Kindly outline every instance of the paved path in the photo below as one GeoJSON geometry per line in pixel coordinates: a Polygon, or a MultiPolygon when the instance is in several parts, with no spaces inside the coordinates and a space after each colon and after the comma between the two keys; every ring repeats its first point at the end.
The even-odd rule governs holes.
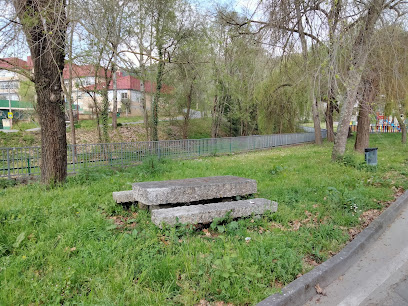
{"type": "Polygon", "coordinates": [[[349,269],[342,276],[325,288],[322,288],[325,295],[318,295],[304,305],[310,306],[319,305],[339,305],[343,306],[356,305],[383,305],[408,306],[408,208],[405,208],[397,218],[381,236],[378,240],[371,245],[362,256],[360,260],[349,269]]]}

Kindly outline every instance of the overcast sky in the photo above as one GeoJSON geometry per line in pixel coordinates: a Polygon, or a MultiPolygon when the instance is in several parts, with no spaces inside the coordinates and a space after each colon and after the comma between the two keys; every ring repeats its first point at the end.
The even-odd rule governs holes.
{"type": "Polygon", "coordinates": [[[199,7],[203,9],[211,10],[215,8],[220,5],[223,6],[227,6],[228,8],[233,9],[239,12],[244,13],[247,15],[252,15],[256,9],[260,0],[193,0],[197,7],[199,7]]]}

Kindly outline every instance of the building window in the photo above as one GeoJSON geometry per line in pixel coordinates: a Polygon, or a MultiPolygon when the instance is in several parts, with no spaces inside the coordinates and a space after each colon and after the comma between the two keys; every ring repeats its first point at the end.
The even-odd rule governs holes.
{"type": "Polygon", "coordinates": [[[128,99],[128,94],[126,91],[125,93],[121,93],[121,99],[128,99]]]}
{"type": "Polygon", "coordinates": [[[1,82],[0,83],[0,89],[17,89],[18,87],[18,82],[16,81],[3,81],[1,82]]]}

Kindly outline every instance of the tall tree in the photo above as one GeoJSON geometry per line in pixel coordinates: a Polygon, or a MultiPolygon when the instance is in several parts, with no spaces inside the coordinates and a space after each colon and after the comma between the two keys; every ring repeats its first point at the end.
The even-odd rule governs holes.
{"type": "Polygon", "coordinates": [[[350,61],[346,77],[344,83],[346,90],[346,95],[340,110],[340,115],[339,124],[332,153],[332,160],[336,160],[343,157],[346,149],[347,138],[349,130],[349,125],[356,100],[358,92],[358,89],[368,56],[370,43],[373,36],[376,24],[385,8],[386,0],[372,0],[368,3],[366,12],[359,21],[359,25],[357,29],[357,34],[353,42],[350,54],[350,61]]]}
{"type": "Polygon", "coordinates": [[[359,103],[359,107],[357,125],[357,132],[355,144],[355,150],[363,154],[365,148],[369,147],[370,120],[370,115],[372,112],[372,107],[375,99],[379,90],[379,83],[378,72],[370,69],[370,70],[364,73],[362,79],[360,86],[360,92],[358,96],[359,103]]]}
{"type": "Polygon", "coordinates": [[[66,39],[67,24],[65,10],[65,1],[61,0],[56,1],[44,0],[38,1],[14,0],[13,5],[20,24],[26,37],[33,63],[34,73],[33,79],[37,95],[37,107],[41,129],[41,180],[45,183],[55,183],[64,181],[67,174],[67,147],[64,111],[65,107],[62,92],[61,82],[64,66],[66,39]]]}

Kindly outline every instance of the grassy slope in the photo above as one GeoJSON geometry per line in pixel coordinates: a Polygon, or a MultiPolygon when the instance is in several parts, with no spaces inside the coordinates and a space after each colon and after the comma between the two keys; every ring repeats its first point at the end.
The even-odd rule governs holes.
{"type": "Polygon", "coordinates": [[[348,229],[359,225],[360,210],[383,209],[383,203],[393,199],[393,186],[408,188],[408,162],[407,158],[408,148],[399,143],[399,135],[373,135],[371,145],[379,147],[379,167],[375,171],[361,166],[362,156],[347,156],[346,164],[330,163],[331,144],[318,147],[307,145],[240,155],[206,158],[197,160],[156,162],[154,170],[146,164],[122,171],[105,169],[86,172],[70,178],[65,186],[48,189],[38,184],[9,188],[0,192],[0,304],[59,303],[162,305],[167,304],[194,304],[201,300],[230,302],[235,304],[256,303],[294,279],[298,274],[307,272],[315,262],[319,263],[341,249],[349,238],[348,229]],[[258,220],[248,218],[203,231],[180,227],[176,229],[160,230],[151,224],[148,213],[135,210],[126,211],[113,202],[111,192],[130,189],[132,182],[141,181],[175,179],[214,175],[236,175],[256,179],[258,183],[259,196],[280,202],[278,212],[258,220]],[[251,237],[249,243],[245,243],[245,237],[251,237]]]}

